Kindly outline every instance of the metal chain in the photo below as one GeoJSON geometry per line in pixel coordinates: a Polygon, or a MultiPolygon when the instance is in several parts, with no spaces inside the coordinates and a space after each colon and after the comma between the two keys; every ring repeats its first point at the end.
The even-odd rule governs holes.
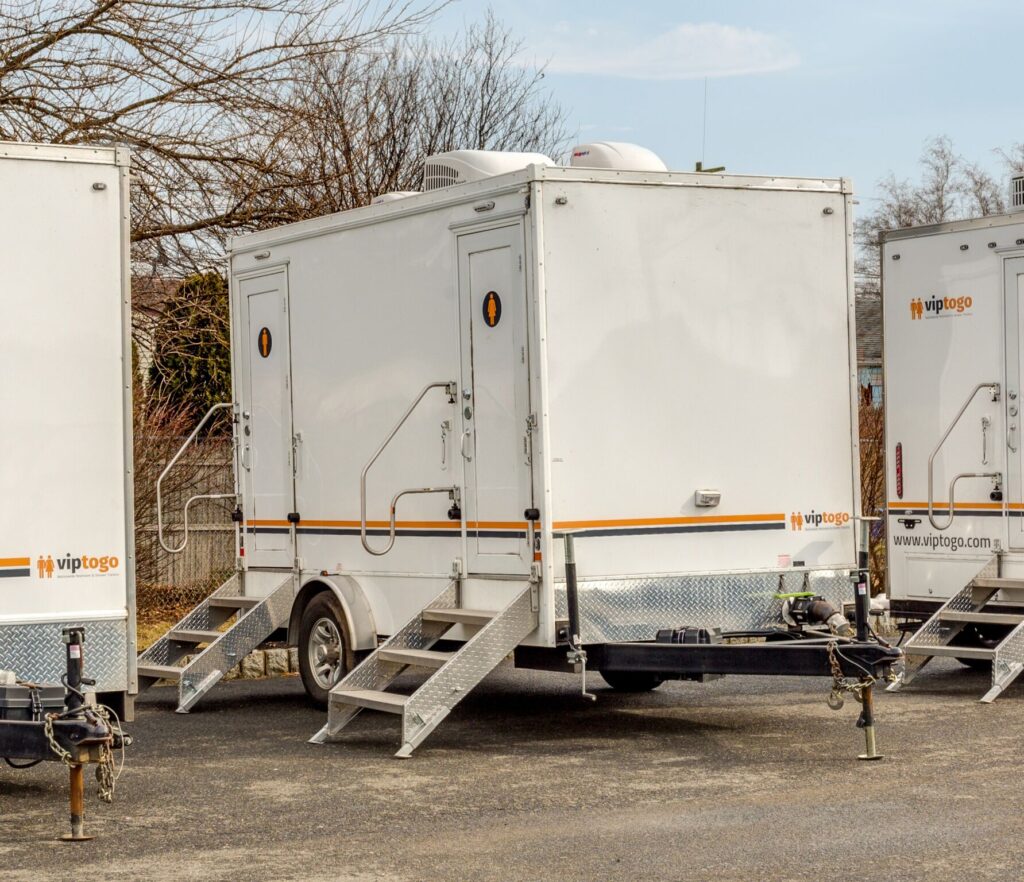
{"type": "Polygon", "coordinates": [[[838,710],[842,708],[845,702],[843,695],[845,693],[851,694],[856,701],[863,702],[863,691],[874,684],[878,680],[873,676],[869,676],[862,679],[845,677],[838,656],[838,641],[832,640],[827,644],[828,656],[832,678],[832,687],[827,700],[828,706],[833,710],[838,710]]]}
{"type": "Polygon", "coordinates": [[[113,802],[116,779],[114,772],[114,765],[113,752],[109,743],[105,743],[101,749],[100,759],[97,765],[95,773],[98,785],[97,790],[97,796],[101,801],[109,804],[113,802]]]}
{"type": "Polygon", "coordinates": [[[44,733],[47,739],[52,752],[69,768],[75,765],[71,753],[63,748],[55,739],[53,728],[53,721],[60,715],[54,714],[46,714],[44,721],[44,733]]]}
{"type": "MultiPolygon", "coordinates": [[[[110,736],[100,747],[100,755],[95,773],[98,785],[97,795],[100,800],[106,803],[112,803],[116,784],[115,765],[112,747],[114,729],[107,710],[99,706],[89,707],[105,724],[110,736]]],[[[52,722],[60,716],[56,714],[46,714],[44,721],[44,732],[52,752],[69,768],[76,765],[70,752],[64,749],[55,739],[52,722]]]]}
{"type": "Polygon", "coordinates": [[[98,785],[97,795],[100,800],[106,803],[112,803],[116,783],[115,766],[112,747],[114,728],[110,718],[110,714],[104,706],[95,705],[90,708],[106,725],[110,736],[100,749],[100,756],[95,773],[98,785]]]}

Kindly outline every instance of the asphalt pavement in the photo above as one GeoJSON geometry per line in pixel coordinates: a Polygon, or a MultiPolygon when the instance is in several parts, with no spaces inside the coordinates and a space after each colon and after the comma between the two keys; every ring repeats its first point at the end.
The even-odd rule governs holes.
{"type": "Polygon", "coordinates": [[[54,841],[66,828],[66,772],[56,763],[21,772],[0,765],[0,879],[263,880],[430,880],[843,880],[1016,880],[1024,878],[1024,821],[1021,816],[1024,684],[1015,685],[991,706],[977,703],[989,679],[950,660],[935,660],[906,691],[876,700],[881,763],[857,762],[863,743],[853,701],[836,713],[826,707],[827,680],[729,677],[709,684],[671,683],[642,696],[615,694],[594,677],[595,703],[579,697],[579,678],[502,668],[486,679],[409,760],[396,759],[398,720],[366,711],[351,724],[340,743],[319,746],[306,743],[325,717],[307,705],[297,678],[222,683],[189,715],[176,715],[173,689],[156,688],[142,698],[131,731],[136,738],[112,806],[98,803],[89,775],[86,827],[97,839],[74,846],[54,841]]]}

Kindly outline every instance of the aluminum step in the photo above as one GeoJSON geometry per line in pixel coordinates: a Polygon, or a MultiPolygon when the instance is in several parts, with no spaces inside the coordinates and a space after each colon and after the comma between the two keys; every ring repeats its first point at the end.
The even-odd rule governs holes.
{"type": "Polygon", "coordinates": [[[1013,614],[978,612],[965,612],[949,610],[939,610],[939,620],[950,622],[989,624],[996,624],[1014,626],[1024,622],[1024,615],[1013,614]]]}
{"type": "MultiPolygon", "coordinates": [[[[266,596],[253,597],[245,594],[245,574],[236,572],[141,654],[137,660],[142,689],[159,678],[176,680],[178,684],[178,712],[188,712],[216,683],[277,629],[287,624],[294,595],[294,577],[290,574],[272,574],[279,581],[266,596]],[[232,615],[235,620],[224,630],[219,630],[232,615]]],[[[266,573],[258,576],[266,582],[266,573]]]]}
{"type": "Polygon", "coordinates": [[[220,596],[211,596],[208,600],[210,606],[215,607],[243,610],[254,608],[260,604],[265,598],[261,598],[239,595],[222,595],[220,596]]]}
{"type": "Polygon", "coordinates": [[[381,661],[426,668],[438,669],[454,657],[454,653],[420,649],[384,648],[378,650],[378,657],[381,661]]]}
{"type": "Polygon", "coordinates": [[[332,704],[342,704],[377,710],[385,712],[402,714],[410,696],[380,691],[351,689],[353,690],[335,690],[330,693],[330,700],[332,704]]]}
{"type": "Polygon", "coordinates": [[[421,618],[425,621],[482,626],[493,620],[498,613],[494,611],[478,610],[462,608],[435,608],[424,609],[421,614],[421,618]]]}
{"type": "Polygon", "coordinates": [[[211,643],[222,637],[224,632],[211,630],[172,629],[167,635],[169,639],[177,642],[194,644],[211,643]]]}
{"type": "Polygon", "coordinates": [[[517,596],[500,612],[459,608],[460,584],[454,579],[440,594],[367,657],[330,691],[327,723],[310,741],[321,744],[336,739],[342,729],[365,707],[402,715],[402,741],[397,756],[408,757],[471,690],[537,628],[538,612],[534,608],[532,587],[524,581],[517,596]],[[408,665],[433,669],[427,679],[409,696],[384,691],[408,665]],[[454,652],[446,653],[431,649],[454,624],[477,626],[476,632],[454,652]]]}
{"type": "Polygon", "coordinates": [[[171,665],[164,665],[148,664],[146,665],[139,665],[137,669],[138,676],[156,679],[163,679],[177,681],[180,679],[183,668],[171,665]]]}
{"type": "Polygon", "coordinates": [[[906,654],[963,658],[993,659],[996,650],[976,647],[943,645],[923,646],[914,647],[908,644],[904,649],[906,654]]]}

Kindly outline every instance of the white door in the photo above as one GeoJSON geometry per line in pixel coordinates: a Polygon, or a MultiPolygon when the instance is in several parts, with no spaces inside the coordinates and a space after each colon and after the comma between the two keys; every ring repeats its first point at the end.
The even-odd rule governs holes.
{"type": "Polygon", "coordinates": [[[247,372],[242,418],[242,458],[245,484],[246,556],[249,566],[291,567],[294,561],[293,528],[288,518],[294,507],[293,441],[287,274],[283,268],[273,272],[239,280],[240,301],[244,310],[241,345],[245,347],[247,372]]]}
{"type": "Polygon", "coordinates": [[[527,574],[532,560],[524,513],[532,504],[531,450],[528,420],[530,416],[526,290],[523,266],[523,230],[519,224],[488,231],[462,235],[458,239],[462,379],[460,400],[466,477],[463,505],[468,535],[469,573],[527,574]]]}
{"type": "Polygon", "coordinates": [[[1008,542],[1010,549],[1024,549],[1024,481],[1022,477],[1022,416],[1021,411],[1024,388],[1024,298],[1024,257],[1005,260],[1004,290],[1006,313],[1006,349],[1007,363],[1006,386],[1007,466],[1006,487],[1009,529],[1008,542]]]}

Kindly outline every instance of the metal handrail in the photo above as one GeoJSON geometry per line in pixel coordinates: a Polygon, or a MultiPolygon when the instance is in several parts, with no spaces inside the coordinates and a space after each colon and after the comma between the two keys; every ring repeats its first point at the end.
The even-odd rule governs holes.
{"type": "Polygon", "coordinates": [[[963,478],[979,478],[983,477],[1001,479],[1003,474],[996,472],[980,472],[962,473],[955,476],[949,484],[949,519],[943,526],[936,522],[934,515],[933,466],[935,457],[980,390],[989,389],[993,402],[998,401],[1000,394],[1000,384],[996,382],[984,382],[978,384],[972,391],[943,435],[928,459],[928,518],[933,528],[940,531],[944,531],[950,527],[955,519],[954,490],[956,483],[963,478]]]}
{"type": "Polygon", "coordinates": [[[395,543],[396,533],[396,509],[398,500],[404,495],[430,493],[441,493],[458,494],[458,486],[444,487],[415,488],[400,491],[392,498],[390,506],[389,537],[388,544],[382,549],[373,548],[367,541],[366,486],[368,472],[428,392],[435,388],[444,388],[449,398],[449,403],[454,404],[457,391],[456,381],[442,381],[428,384],[420,392],[367,463],[362,471],[360,479],[360,504],[361,508],[360,537],[364,550],[376,556],[381,556],[389,552],[395,543]]]}
{"type": "Polygon", "coordinates": [[[174,547],[167,544],[164,537],[164,528],[162,516],[162,498],[161,485],[167,475],[216,412],[222,409],[234,407],[231,402],[222,402],[212,406],[206,413],[161,473],[156,482],[156,500],[158,535],[158,539],[162,548],[167,552],[173,554],[182,552],[188,544],[189,532],[188,511],[193,502],[203,499],[235,498],[236,493],[202,494],[195,494],[187,500],[184,507],[183,520],[184,537],[181,545],[174,547]]]}

